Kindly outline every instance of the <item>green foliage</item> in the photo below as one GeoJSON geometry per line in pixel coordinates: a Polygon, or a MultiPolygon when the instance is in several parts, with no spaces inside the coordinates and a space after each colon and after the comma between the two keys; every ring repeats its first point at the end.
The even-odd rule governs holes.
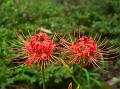
{"type": "MultiPolygon", "coordinates": [[[[38,70],[37,70],[36,66],[31,67],[33,68],[29,68],[26,66],[21,66],[15,69],[13,68],[18,65],[11,65],[11,57],[13,57],[13,54],[17,56],[20,53],[14,53],[9,49],[17,46],[15,44],[23,46],[21,45],[16,36],[16,33],[23,31],[26,35],[28,38],[28,29],[32,35],[36,32],[34,31],[40,32],[39,28],[42,27],[50,29],[53,32],[58,32],[59,34],[64,33],[68,33],[76,31],[79,31],[89,35],[92,33],[94,34],[97,33],[102,34],[102,36],[106,36],[110,39],[109,42],[112,45],[119,45],[120,37],[119,38],[120,32],[120,0],[98,0],[100,1],[94,0],[68,0],[68,4],[70,15],[65,15],[65,10],[64,5],[62,0],[1,0],[0,3],[0,89],[4,89],[13,85],[17,84],[17,82],[25,82],[29,87],[33,86],[34,88],[35,89],[35,84],[39,84],[36,86],[41,87],[42,81],[42,77],[38,70]]],[[[100,74],[93,68],[84,68],[81,70],[78,69],[80,68],[76,66],[73,70],[75,76],[81,84],[83,88],[84,89],[92,89],[97,86],[97,89],[102,89],[102,85],[101,81],[103,80],[97,81],[100,76],[100,74]]],[[[59,85],[61,82],[66,83],[62,80],[69,80],[71,76],[67,74],[65,68],[60,66],[62,65],[57,66],[51,65],[50,67],[46,68],[45,73],[45,81],[47,85],[54,83],[59,85]]],[[[119,61],[118,64],[120,64],[119,61]]]]}

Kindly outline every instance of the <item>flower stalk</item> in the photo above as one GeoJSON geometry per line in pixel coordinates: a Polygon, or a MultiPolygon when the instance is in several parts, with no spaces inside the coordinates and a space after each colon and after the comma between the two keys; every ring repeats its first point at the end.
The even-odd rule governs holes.
{"type": "Polygon", "coordinates": [[[71,77],[77,86],[79,86],[79,89],[82,89],[80,85],[80,83],[78,83],[78,82],[74,76],[72,71],[69,66],[65,63],[63,59],[60,59],[60,61],[63,65],[67,71],[71,76],[71,77]]]}
{"type": "Polygon", "coordinates": [[[42,77],[43,85],[43,89],[46,89],[45,82],[45,72],[43,67],[42,69],[42,77]]]}

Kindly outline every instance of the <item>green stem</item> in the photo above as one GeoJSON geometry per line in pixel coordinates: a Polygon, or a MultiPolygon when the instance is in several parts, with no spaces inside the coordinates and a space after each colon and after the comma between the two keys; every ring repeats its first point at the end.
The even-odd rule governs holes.
{"type": "Polygon", "coordinates": [[[71,75],[72,78],[76,85],[80,85],[79,84],[73,75],[71,75]]]}
{"type": "Polygon", "coordinates": [[[80,85],[80,82],[79,84],[73,75],[72,73],[71,76],[76,85],[80,88],[78,89],[82,89],[80,85]]]}
{"type": "Polygon", "coordinates": [[[71,76],[76,85],[80,88],[78,89],[82,89],[80,85],[75,78],[72,72],[72,71],[68,65],[61,59],[61,61],[68,72],[71,76]]]}
{"type": "Polygon", "coordinates": [[[43,85],[43,89],[46,89],[45,84],[45,79],[44,68],[42,68],[42,73],[43,85]]]}

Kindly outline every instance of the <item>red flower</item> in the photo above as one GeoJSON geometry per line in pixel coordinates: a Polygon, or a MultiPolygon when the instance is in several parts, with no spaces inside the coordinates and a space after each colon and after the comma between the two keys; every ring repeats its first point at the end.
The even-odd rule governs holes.
{"type": "Polygon", "coordinates": [[[97,46],[97,42],[96,44],[94,40],[95,39],[89,38],[86,36],[82,36],[82,38],[77,39],[74,43],[74,40],[72,40],[72,37],[69,38],[72,43],[69,42],[69,39],[67,42],[64,38],[60,37],[59,36],[62,45],[63,45],[64,48],[60,50],[64,53],[65,51],[65,55],[67,58],[65,59],[68,59],[64,61],[67,61],[69,63],[76,63],[82,65],[82,66],[87,65],[90,63],[97,65],[96,63],[98,62],[97,58],[98,60],[102,55],[103,57],[103,54],[101,50],[100,51],[98,44],[97,46]]]}
{"type": "Polygon", "coordinates": [[[53,53],[54,50],[56,45],[55,44],[53,40],[51,40],[49,36],[48,36],[44,33],[40,33],[33,36],[30,36],[30,42],[28,42],[19,37],[19,38],[22,42],[25,47],[24,52],[23,50],[23,54],[27,54],[27,58],[29,59],[24,62],[27,63],[28,66],[31,66],[33,64],[38,63],[36,62],[44,63],[44,64],[48,62],[49,61],[50,61],[54,63],[52,59],[50,59],[55,57],[52,57],[53,53]]]}
{"type": "Polygon", "coordinates": [[[92,38],[88,38],[87,36],[82,36],[82,38],[78,39],[78,41],[74,44],[71,46],[70,45],[71,53],[73,56],[76,56],[74,60],[76,64],[77,62],[79,65],[82,59],[82,62],[86,64],[86,65],[91,62],[96,62],[98,58],[102,56],[102,54],[98,47],[98,46],[92,38]]]}

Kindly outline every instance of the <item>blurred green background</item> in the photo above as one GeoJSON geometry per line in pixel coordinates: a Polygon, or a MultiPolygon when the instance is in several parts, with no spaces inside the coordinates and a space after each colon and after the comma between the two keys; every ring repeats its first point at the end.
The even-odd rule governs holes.
{"type": "MultiPolygon", "coordinates": [[[[28,35],[28,29],[32,35],[36,32],[39,33],[41,27],[47,29],[49,29],[52,33],[57,32],[60,34],[65,33],[69,33],[77,31],[90,35],[91,33],[94,34],[98,33],[102,35],[102,38],[106,36],[109,40],[109,45],[118,46],[119,46],[120,42],[120,0],[0,0],[0,89],[42,89],[42,77],[38,70],[37,70],[36,66],[31,66],[33,67],[29,68],[25,65],[21,67],[15,68],[16,65],[11,64],[12,58],[13,57],[18,55],[19,57],[19,53],[15,52],[14,53],[9,49],[17,47],[16,45],[21,45],[16,35],[16,33],[23,32],[27,37],[28,35]]],[[[99,71],[94,68],[84,68],[80,70],[79,66],[75,65],[72,68],[73,71],[75,76],[80,83],[83,88],[84,89],[120,89],[120,63],[119,58],[117,59],[113,59],[116,61],[112,64],[105,64],[105,67],[108,72],[103,72],[99,71]],[[111,82],[115,84],[109,85],[109,82],[111,82]],[[117,79],[114,83],[113,79],[117,79]]],[[[71,81],[74,84],[69,74],[67,74],[65,68],[60,65],[58,66],[52,65],[48,68],[46,68],[45,73],[45,80],[47,88],[48,89],[67,89],[68,86],[71,81]]]]}

